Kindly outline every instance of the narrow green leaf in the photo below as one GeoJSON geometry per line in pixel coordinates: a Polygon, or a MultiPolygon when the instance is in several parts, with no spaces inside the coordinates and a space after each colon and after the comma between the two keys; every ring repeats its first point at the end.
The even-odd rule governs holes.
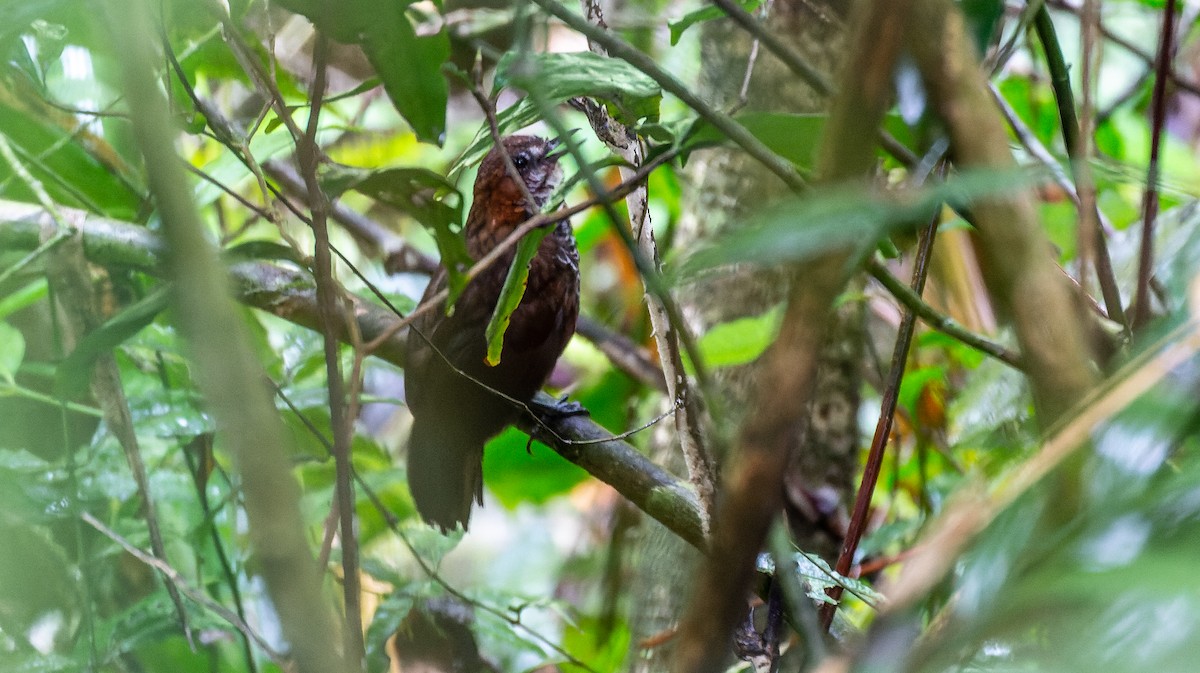
{"type": "Polygon", "coordinates": [[[809,259],[829,251],[871,245],[890,230],[925,221],[943,204],[967,206],[980,199],[1001,197],[1026,188],[1041,177],[1035,170],[982,170],[961,173],[944,183],[930,187],[902,192],[882,193],[857,185],[829,186],[816,193],[794,198],[764,209],[745,226],[718,237],[683,261],[675,274],[678,279],[689,277],[704,270],[725,264],[746,263],[766,266],[809,259]]]}
{"type": "Polygon", "coordinates": [[[69,356],[57,366],[54,390],[57,395],[68,399],[74,397],[86,387],[93,364],[97,358],[110,351],[140,331],[167,307],[169,293],[168,288],[162,287],[109,319],[105,324],[86,336],[69,356]]]}
{"type": "Polygon", "coordinates": [[[20,331],[4,322],[0,322],[0,378],[10,383],[14,380],[17,371],[23,359],[25,351],[25,341],[20,331]]]}
{"type": "Polygon", "coordinates": [[[0,298],[0,321],[9,315],[32,305],[47,296],[48,290],[48,281],[44,278],[37,278],[18,289],[0,298]]]}
{"type": "Polygon", "coordinates": [[[518,243],[513,262],[509,269],[496,307],[486,328],[487,350],[485,361],[489,366],[496,366],[500,362],[504,336],[514,312],[523,298],[527,284],[530,266],[541,242],[551,230],[552,225],[533,230],[518,243]]]}
{"type": "MultiPolygon", "coordinates": [[[[827,117],[823,114],[806,114],[763,112],[746,112],[734,116],[735,120],[775,153],[787,159],[801,169],[810,170],[814,167],[815,155],[827,117]]],[[[727,142],[726,136],[706,121],[697,119],[687,122],[687,126],[678,130],[685,157],[695,150],[719,145],[727,142]]]]}

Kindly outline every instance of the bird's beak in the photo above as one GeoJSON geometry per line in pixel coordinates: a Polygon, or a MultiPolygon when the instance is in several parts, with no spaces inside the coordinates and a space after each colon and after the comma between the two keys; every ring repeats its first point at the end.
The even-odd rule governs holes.
{"type": "MultiPolygon", "coordinates": [[[[556,160],[567,154],[570,151],[561,138],[552,138],[547,141],[548,147],[544,158],[556,160]]],[[[581,130],[577,128],[569,131],[567,134],[573,138],[581,130]]]]}

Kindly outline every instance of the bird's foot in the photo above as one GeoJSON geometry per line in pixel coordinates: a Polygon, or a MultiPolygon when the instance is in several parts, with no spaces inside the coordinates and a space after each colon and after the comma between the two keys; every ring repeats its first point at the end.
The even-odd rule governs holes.
{"type": "Polygon", "coordinates": [[[578,402],[574,401],[568,401],[567,396],[563,395],[562,397],[553,402],[548,403],[540,400],[531,401],[528,406],[536,416],[547,419],[559,419],[573,416],[590,415],[589,411],[578,402]]]}

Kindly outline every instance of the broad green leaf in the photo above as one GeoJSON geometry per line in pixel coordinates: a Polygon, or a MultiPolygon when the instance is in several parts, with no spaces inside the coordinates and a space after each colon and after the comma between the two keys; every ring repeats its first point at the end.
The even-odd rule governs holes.
{"type": "Polygon", "coordinates": [[[518,243],[513,262],[509,268],[500,296],[485,331],[487,350],[485,361],[489,366],[495,366],[500,363],[504,336],[513,314],[519,305],[526,289],[531,262],[536,255],[541,242],[550,231],[550,227],[546,226],[530,232],[518,243]]]}
{"type": "Polygon", "coordinates": [[[280,0],[280,4],[290,10],[305,15],[321,30],[339,42],[360,44],[379,76],[396,109],[410,125],[419,140],[440,145],[444,140],[446,107],[450,89],[441,69],[450,54],[449,37],[443,24],[435,32],[419,35],[410,17],[412,2],[397,2],[390,0],[348,0],[335,6],[319,0],[280,0]]]}
{"type": "Polygon", "coordinates": [[[440,69],[450,56],[450,41],[444,26],[432,35],[419,36],[403,12],[394,3],[384,2],[381,8],[385,8],[378,20],[370,22],[364,36],[363,47],[383,82],[384,87],[397,109],[412,128],[417,138],[425,142],[441,145],[445,137],[445,119],[450,87],[440,69]]]}
{"type": "Polygon", "coordinates": [[[782,316],[782,307],[777,307],[761,315],[738,319],[716,325],[708,330],[698,341],[699,349],[705,363],[714,368],[739,365],[754,361],[763,353],[776,337],[782,316]]]}
{"type": "Polygon", "coordinates": [[[332,196],[351,189],[407,214],[420,223],[434,236],[443,264],[448,271],[452,299],[460,292],[465,284],[463,273],[472,263],[462,238],[456,229],[462,221],[462,195],[447,178],[427,169],[410,167],[373,170],[361,170],[343,166],[322,175],[322,184],[332,196]]]}
{"type": "Polygon", "coordinates": [[[600,99],[610,104],[610,110],[622,122],[631,125],[642,119],[657,120],[662,93],[658,83],[623,60],[586,52],[553,53],[509,52],[497,63],[494,87],[497,91],[505,86],[526,90],[536,86],[540,96],[551,102],[560,102],[574,97],[585,96],[600,99]]]}
{"type": "MultiPolygon", "coordinates": [[[[623,61],[586,52],[562,53],[509,53],[502,57],[496,68],[495,83],[496,90],[509,86],[524,90],[536,85],[540,97],[549,104],[556,104],[575,97],[591,97],[605,101],[614,115],[631,126],[641,119],[657,120],[661,93],[660,87],[650,78],[623,61]]],[[[539,116],[539,108],[529,96],[497,113],[497,123],[501,135],[507,135],[535,122],[539,116]]],[[[490,128],[485,121],[455,164],[450,176],[455,177],[467,167],[479,161],[493,144],[490,128]]]]}
{"type": "MultiPolygon", "coordinates": [[[[690,12],[677,21],[667,23],[670,33],[670,43],[673,47],[678,43],[683,33],[692,26],[702,22],[725,17],[726,13],[721,8],[710,5],[690,12]]],[[[739,5],[748,12],[754,12],[761,4],[761,0],[738,0],[739,5]]]]}
{"type": "Polygon", "coordinates": [[[83,339],[71,354],[60,363],[56,370],[55,392],[68,399],[74,397],[85,388],[89,380],[93,363],[100,357],[136,334],[157,317],[168,306],[169,290],[163,287],[121,311],[83,339]]]}
{"type": "Polygon", "coordinates": [[[17,371],[23,360],[25,352],[25,340],[20,331],[4,322],[0,322],[0,379],[11,383],[14,379],[17,371]]]}

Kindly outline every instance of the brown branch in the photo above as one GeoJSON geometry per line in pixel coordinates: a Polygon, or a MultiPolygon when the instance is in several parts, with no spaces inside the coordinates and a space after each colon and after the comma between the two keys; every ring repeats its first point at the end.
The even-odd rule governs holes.
{"type": "MultiPolygon", "coordinates": [[[[904,313],[895,343],[890,369],[881,399],[880,412],[864,468],[864,473],[857,492],[851,517],[834,571],[845,577],[849,572],[862,537],[865,533],[871,501],[882,467],[885,448],[890,437],[901,386],[915,329],[917,316],[914,310],[908,309],[904,313]]],[[[922,293],[927,279],[929,263],[941,213],[939,208],[922,233],[912,275],[911,290],[919,298],[922,293]]],[[[821,606],[822,625],[828,630],[843,592],[843,585],[837,584],[826,592],[834,602],[821,606]]]]}
{"type": "MultiPolygon", "coordinates": [[[[1022,193],[1009,198],[980,201],[972,207],[986,267],[985,280],[999,307],[1013,319],[1043,428],[1048,427],[1074,405],[1095,382],[1082,329],[1081,309],[1050,256],[1050,247],[1041,230],[1030,194],[1022,193]]],[[[908,45],[916,59],[934,108],[945,124],[951,137],[954,158],[958,167],[1010,170],[1015,166],[1004,127],[988,96],[986,82],[976,58],[960,13],[946,0],[917,0],[915,24],[923,29],[913,33],[908,45]]]]}
{"type": "MultiPolygon", "coordinates": [[[[523,423],[528,430],[543,424],[555,434],[538,436],[554,450],[609,485],[689,543],[703,549],[704,539],[700,524],[702,513],[694,493],[686,484],[641,455],[636,448],[623,441],[601,441],[613,435],[584,416],[562,418],[551,415],[536,422],[527,418],[523,423]]],[[[227,268],[241,302],[315,331],[319,326],[315,285],[308,273],[258,261],[239,261],[227,268]]],[[[62,209],[65,220],[78,223],[86,255],[96,263],[129,267],[162,276],[167,270],[162,264],[163,245],[154,235],[138,225],[95,217],[70,209],[62,209]]],[[[7,249],[35,249],[40,241],[54,236],[58,229],[52,217],[37,206],[0,200],[0,247],[7,249]]],[[[394,328],[399,318],[389,310],[351,295],[351,311],[363,339],[380,341],[374,355],[400,367],[404,367],[406,332],[394,328]]]]}
{"type": "MultiPolygon", "coordinates": [[[[698,569],[693,597],[681,624],[674,670],[683,673],[723,671],[732,630],[745,613],[746,595],[754,574],[754,562],[782,505],[783,481],[795,435],[811,395],[829,310],[844,284],[851,251],[840,250],[798,265],[791,272],[791,293],[778,337],[764,356],[749,404],[751,410],[739,432],[737,449],[730,460],[713,529],[711,552],[698,569]]],[[[823,180],[838,181],[864,176],[873,165],[877,130],[892,95],[891,76],[910,13],[905,2],[878,1],[861,5],[845,77],[835,98],[819,154],[818,172],[823,180]]]]}
{"type": "Polygon", "coordinates": [[[321,160],[321,152],[316,140],[326,84],[328,41],[323,35],[317,35],[313,58],[314,80],[312,87],[307,128],[302,136],[295,139],[297,158],[307,191],[314,242],[313,262],[320,328],[322,336],[335,465],[335,505],[342,555],[342,576],[345,626],[343,631],[344,655],[352,666],[359,667],[364,657],[359,550],[355,528],[355,499],[351,471],[352,420],[347,413],[347,398],[340,361],[339,336],[343,316],[339,308],[342,289],[333,278],[332,261],[328,228],[329,200],[321,188],[317,174],[321,160]]]}
{"type": "Polygon", "coordinates": [[[1158,182],[1160,175],[1160,146],[1165,124],[1166,104],[1166,91],[1172,66],[1176,0],[1167,0],[1163,14],[1158,53],[1155,64],[1156,73],[1151,104],[1151,142],[1142,212],[1142,233],[1134,308],[1133,326],[1139,329],[1144,327],[1149,320],[1151,313],[1150,279],[1153,274],[1154,255],[1153,250],[1154,226],[1159,204],[1158,182]]]}

